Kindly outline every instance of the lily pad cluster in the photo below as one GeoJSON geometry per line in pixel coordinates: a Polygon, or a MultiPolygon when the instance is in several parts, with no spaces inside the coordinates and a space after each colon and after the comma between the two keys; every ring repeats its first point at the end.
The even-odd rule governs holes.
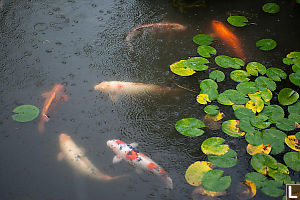
{"type": "Polygon", "coordinates": [[[292,69],[294,73],[291,73],[289,76],[289,80],[294,84],[299,87],[300,87],[300,52],[291,52],[286,56],[287,57],[283,59],[283,63],[288,65],[292,65],[292,69]]]}

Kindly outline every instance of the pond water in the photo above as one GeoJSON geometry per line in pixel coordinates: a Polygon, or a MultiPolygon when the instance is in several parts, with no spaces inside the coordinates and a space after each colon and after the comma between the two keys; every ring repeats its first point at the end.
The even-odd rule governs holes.
{"type": "MultiPolygon", "coordinates": [[[[84,1],[72,0],[31,0],[25,1],[3,0],[3,6],[0,11],[0,70],[0,112],[0,200],[34,200],[38,199],[57,200],[73,199],[83,200],[106,199],[191,199],[191,194],[194,188],[185,181],[184,174],[189,165],[199,160],[207,160],[200,148],[201,143],[206,139],[213,136],[223,137],[232,149],[238,153],[238,164],[234,167],[224,170],[226,175],[231,175],[232,182],[227,195],[221,199],[236,199],[236,185],[243,180],[246,173],[253,170],[250,164],[250,158],[245,149],[246,143],[243,138],[231,138],[220,129],[216,130],[205,128],[205,134],[199,137],[191,138],[178,134],[174,127],[176,121],[188,117],[203,119],[204,115],[203,106],[196,102],[197,94],[186,90],[172,95],[151,95],[124,97],[112,102],[107,94],[96,91],[92,87],[103,81],[127,81],[154,84],[166,87],[175,88],[179,85],[199,92],[199,82],[207,78],[210,71],[198,72],[195,76],[184,78],[173,75],[169,68],[170,64],[182,59],[197,55],[197,45],[193,43],[192,37],[199,33],[212,33],[211,20],[218,20],[225,23],[228,16],[238,14],[247,16],[253,24],[242,28],[231,28],[241,41],[247,60],[259,62],[267,66],[275,66],[283,69],[282,58],[291,51],[300,50],[300,6],[290,1],[280,1],[281,11],[275,15],[270,15],[261,11],[262,1],[208,1],[206,7],[199,7],[181,12],[168,1],[100,0],[88,0],[84,1]],[[165,189],[162,180],[150,173],[137,174],[133,167],[126,162],[112,164],[114,153],[106,146],[106,141],[116,138],[128,143],[137,142],[139,150],[148,155],[165,169],[173,180],[174,190],[165,189]],[[60,151],[58,136],[62,133],[68,134],[78,146],[83,147],[88,158],[99,169],[110,176],[129,175],[119,180],[108,182],[95,180],[80,174],[66,162],[57,160],[57,156],[60,151]],[[38,131],[39,118],[27,123],[21,123],[11,120],[12,110],[19,105],[28,104],[43,108],[44,99],[41,94],[51,90],[55,84],[63,84],[69,101],[59,103],[49,114],[50,120],[45,125],[45,131],[41,135],[38,131]],[[138,36],[133,43],[133,48],[129,48],[125,40],[127,34],[133,27],[156,22],[170,22],[183,24],[189,28],[184,32],[159,33],[147,32],[138,36]],[[272,38],[278,42],[277,48],[272,51],[264,52],[257,49],[254,43],[262,38],[272,38]]],[[[215,46],[219,54],[234,56],[234,52],[221,40],[217,40],[215,46]]],[[[219,92],[235,87],[227,74],[225,82],[219,85],[219,92]]],[[[221,110],[225,113],[225,120],[234,118],[231,107],[222,106],[221,110]]],[[[254,199],[277,199],[268,197],[259,191],[254,199]]],[[[277,87],[282,88],[289,82],[283,82],[277,87]]],[[[299,174],[292,175],[299,179],[299,174]]]]}

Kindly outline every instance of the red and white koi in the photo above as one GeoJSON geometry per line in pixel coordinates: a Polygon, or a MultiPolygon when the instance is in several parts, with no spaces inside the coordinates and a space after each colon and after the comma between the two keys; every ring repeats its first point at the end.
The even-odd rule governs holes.
{"type": "Polygon", "coordinates": [[[112,177],[103,173],[93,165],[89,159],[86,156],[83,150],[76,145],[69,135],[63,133],[59,135],[59,144],[61,152],[58,155],[58,160],[60,161],[64,159],[76,170],[82,174],[101,181],[108,181],[120,178],[119,176],[115,177],[112,177]]]}
{"type": "Polygon", "coordinates": [[[104,81],[99,84],[94,86],[94,89],[100,91],[108,93],[112,101],[116,101],[119,97],[119,96],[126,95],[136,95],[145,94],[152,93],[150,94],[156,93],[158,94],[171,92],[172,91],[176,91],[176,89],[167,88],[156,85],[150,84],[136,83],[132,82],[114,81],[104,81]]]}
{"type": "Polygon", "coordinates": [[[139,26],[138,26],[134,28],[128,33],[126,37],[126,41],[128,42],[130,41],[140,33],[146,30],[155,30],[172,31],[178,31],[176,32],[184,31],[188,28],[187,27],[183,25],[176,23],[153,23],[151,24],[147,24],[139,26]]]}
{"type": "Polygon", "coordinates": [[[38,126],[38,130],[40,133],[44,132],[45,128],[44,127],[45,122],[48,122],[50,119],[47,114],[48,114],[50,106],[52,106],[52,108],[60,101],[66,101],[68,100],[68,96],[64,93],[64,86],[60,84],[56,84],[50,92],[43,93],[42,96],[46,98],[41,114],[41,118],[40,122],[38,126]]]}
{"type": "Polygon", "coordinates": [[[136,143],[128,144],[120,140],[119,140],[113,139],[115,140],[111,140],[107,141],[107,146],[111,148],[114,152],[116,155],[113,159],[113,163],[117,163],[123,160],[127,161],[130,164],[136,167],[146,170],[150,171],[158,176],[163,179],[167,186],[167,188],[172,189],[173,187],[172,179],[169,177],[165,170],[156,163],[154,161],[144,154],[135,149],[137,145],[136,143]]]}

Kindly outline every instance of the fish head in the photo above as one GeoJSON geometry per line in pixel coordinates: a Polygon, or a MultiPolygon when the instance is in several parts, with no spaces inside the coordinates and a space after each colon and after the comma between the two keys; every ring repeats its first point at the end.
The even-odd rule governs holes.
{"type": "Polygon", "coordinates": [[[59,139],[60,143],[64,143],[69,140],[70,140],[70,136],[69,136],[66,134],[63,133],[59,135],[59,139]]]}
{"type": "Polygon", "coordinates": [[[94,89],[97,90],[101,91],[105,91],[109,90],[110,84],[110,82],[104,81],[105,82],[101,82],[100,84],[94,86],[94,89]]]}
{"type": "Polygon", "coordinates": [[[120,155],[128,153],[131,149],[130,150],[130,145],[129,145],[126,143],[120,140],[114,139],[112,140],[108,140],[107,142],[107,146],[111,149],[118,155],[120,155]]]}
{"type": "Polygon", "coordinates": [[[113,151],[117,150],[119,146],[117,142],[116,141],[118,140],[114,139],[112,140],[108,140],[107,142],[107,146],[113,150],[113,151]]]}

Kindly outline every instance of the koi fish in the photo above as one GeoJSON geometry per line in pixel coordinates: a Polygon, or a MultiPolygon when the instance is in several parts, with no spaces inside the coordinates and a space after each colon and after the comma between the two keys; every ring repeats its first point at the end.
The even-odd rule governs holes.
{"type": "Polygon", "coordinates": [[[137,145],[137,143],[127,144],[123,141],[114,139],[115,140],[111,140],[107,141],[107,146],[111,148],[114,152],[116,155],[113,159],[113,163],[117,163],[121,161],[121,160],[125,160],[130,164],[136,167],[146,170],[150,171],[158,176],[163,179],[167,186],[167,188],[172,189],[173,187],[172,179],[169,177],[165,170],[156,163],[154,161],[144,154],[135,149],[137,145]]]}
{"type": "Polygon", "coordinates": [[[176,91],[176,89],[167,88],[156,85],[151,84],[135,83],[131,82],[113,81],[104,81],[99,84],[94,86],[94,89],[100,91],[108,93],[112,101],[116,101],[121,95],[135,95],[151,93],[167,93],[172,91],[176,91]]]}
{"type": "Polygon", "coordinates": [[[241,46],[241,44],[238,38],[228,29],[227,29],[223,23],[219,21],[213,20],[212,23],[213,30],[217,37],[221,38],[224,41],[230,46],[232,47],[237,56],[243,60],[245,60],[245,56],[241,46]]]}
{"type": "Polygon", "coordinates": [[[174,23],[153,23],[151,24],[147,24],[136,27],[131,30],[127,35],[125,39],[125,40],[129,42],[130,41],[140,33],[144,31],[145,30],[150,30],[148,29],[156,30],[173,31],[184,31],[188,28],[185,26],[180,24],[174,23]]]}
{"type": "Polygon", "coordinates": [[[41,114],[41,118],[40,122],[38,126],[38,130],[40,133],[44,132],[45,128],[44,125],[46,121],[47,123],[50,119],[47,114],[48,114],[50,106],[54,107],[56,103],[57,103],[60,101],[67,101],[68,97],[64,92],[64,86],[60,84],[56,84],[50,92],[43,93],[42,96],[46,98],[41,114]]]}
{"type": "Polygon", "coordinates": [[[75,169],[82,174],[101,181],[108,181],[120,178],[120,176],[112,177],[103,173],[93,165],[89,159],[86,156],[83,150],[77,146],[71,138],[71,137],[66,134],[63,133],[59,135],[59,144],[61,151],[58,155],[58,160],[60,161],[64,159],[75,169]]]}

